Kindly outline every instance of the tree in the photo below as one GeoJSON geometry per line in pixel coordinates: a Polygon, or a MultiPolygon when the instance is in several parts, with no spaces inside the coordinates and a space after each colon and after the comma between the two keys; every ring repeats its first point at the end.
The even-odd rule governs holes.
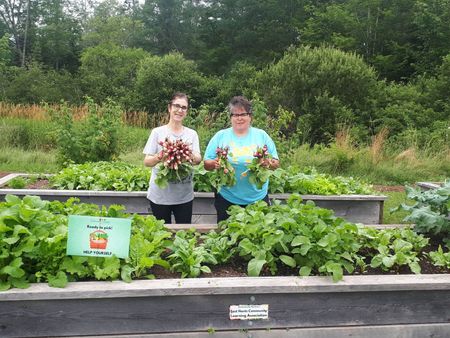
{"type": "Polygon", "coordinates": [[[6,26],[8,32],[13,38],[16,63],[24,65],[25,57],[28,50],[30,50],[30,44],[25,43],[26,40],[31,41],[31,32],[33,29],[32,24],[37,16],[37,3],[26,0],[0,0],[0,17],[4,26],[6,26]],[[26,35],[27,39],[24,39],[26,35]]]}
{"type": "Polygon", "coordinates": [[[303,17],[302,1],[291,0],[287,1],[261,0],[212,0],[203,2],[204,4],[201,16],[200,38],[204,45],[203,55],[199,61],[202,69],[212,73],[225,73],[236,61],[244,61],[257,66],[262,66],[281,57],[285,49],[292,44],[297,44],[298,31],[295,23],[303,17]]]}
{"type": "Polygon", "coordinates": [[[140,8],[137,3],[133,2],[124,7],[116,0],[110,0],[102,3],[95,8],[94,15],[86,21],[85,28],[85,32],[83,36],[83,46],[86,48],[104,44],[111,44],[128,48],[137,47],[142,44],[143,36],[143,24],[138,18],[140,8]]]}
{"type": "Polygon", "coordinates": [[[78,69],[79,63],[81,32],[81,28],[79,22],[65,12],[65,8],[68,4],[68,0],[53,0],[49,1],[42,1],[40,9],[40,19],[39,26],[36,30],[36,36],[33,48],[33,59],[56,70],[65,69],[74,72],[78,69]]]}
{"type": "Polygon", "coordinates": [[[179,52],[185,55],[189,58],[196,58],[199,54],[199,48],[204,48],[198,39],[199,17],[199,12],[202,1],[164,0],[146,0],[141,15],[144,26],[146,39],[147,43],[146,48],[154,54],[159,55],[163,55],[172,52],[179,52]]]}
{"type": "Polygon", "coordinates": [[[140,63],[149,54],[141,49],[129,48],[122,48],[118,46],[110,44],[104,44],[94,47],[88,48],[83,51],[81,58],[80,76],[83,87],[84,93],[100,103],[105,102],[107,98],[113,98],[128,108],[135,105],[134,98],[134,87],[138,70],[140,63]]]}

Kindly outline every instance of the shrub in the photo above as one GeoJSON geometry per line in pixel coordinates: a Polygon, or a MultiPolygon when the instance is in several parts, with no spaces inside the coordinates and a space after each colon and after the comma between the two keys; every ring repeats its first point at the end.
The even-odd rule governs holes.
{"type": "Polygon", "coordinates": [[[38,64],[32,64],[27,68],[9,67],[7,73],[0,86],[4,88],[2,95],[3,99],[15,103],[39,103],[43,101],[50,103],[56,103],[63,99],[75,104],[80,102],[81,94],[78,82],[69,72],[65,71],[46,70],[38,64]]]}
{"type": "Polygon", "coordinates": [[[116,159],[120,152],[119,143],[118,131],[122,123],[121,116],[122,114],[120,106],[108,99],[103,106],[96,105],[91,98],[87,98],[88,113],[85,119],[77,122],[73,120],[73,112],[66,104],[62,104],[59,110],[49,110],[53,119],[58,122],[56,132],[57,145],[60,162],[70,161],[78,163],[101,161],[108,161],[116,159]]]}
{"type": "Polygon", "coordinates": [[[258,91],[271,110],[275,110],[280,106],[288,110],[294,111],[301,124],[304,131],[309,130],[312,143],[328,141],[329,137],[334,135],[338,124],[368,124],[370,119],[370,113],[373,109],[372,102],[378,91],[376,76],[374,69],[364,63],[360,57],[331,48],[323,47],[315,48],[302,47],[295,49],[290,49],[281,60],[258,73],[257,80],[258,91]]]}

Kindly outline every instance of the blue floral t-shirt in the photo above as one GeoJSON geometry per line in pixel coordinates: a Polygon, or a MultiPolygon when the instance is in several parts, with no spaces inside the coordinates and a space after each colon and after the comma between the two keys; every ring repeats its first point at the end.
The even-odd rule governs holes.
{"type": "Polygon", "coordinates": [[[278,156],[274,142],[266,132],[258,128],[250,127],[249,132],[244,136],[240,137],[235,135],[231,127],[217,132],[208,144],[207,148],[204,155],[204,160],[212,160],[217,157],[216,152],[217,147],[224,148],[229,147],[228,159],[235,170],[237,184],[232,187],[222,187],[220,191],[220,195],[231,203],[241,205],[245,205],[253,203],[264,198],[268,192],[268,181],[263,185],[262,189],[257,189],[256,186],[250,183],[246,174],[247,166],[253,159],[253,155],[258,147],[262,147],[267,144],[269,154],[274,158],[278,160],[278,156]]]}

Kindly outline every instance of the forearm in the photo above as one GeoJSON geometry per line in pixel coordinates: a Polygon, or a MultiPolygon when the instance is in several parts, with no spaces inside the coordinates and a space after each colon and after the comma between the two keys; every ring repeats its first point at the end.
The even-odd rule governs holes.
{"type": "Polygon", "coordinates": [[[161,161],[161,160],[158,154],[153,154],[155,155],[146,155],[144,159],[144,165],[147,167],[153,167],[161,161]]]}
{"type": "Polygon", "coordinates": [[[200,154],[201,153],[198,153],[194,152],[192,157],[193,161],[193,164],[199,164],[201,162],[202,158],[200,154]]]}

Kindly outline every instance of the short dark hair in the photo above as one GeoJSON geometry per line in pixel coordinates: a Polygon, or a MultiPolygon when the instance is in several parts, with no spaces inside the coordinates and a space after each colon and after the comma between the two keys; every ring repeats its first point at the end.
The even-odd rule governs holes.
{"type": "Polygon", "coordinates": [[[173,104],[171,103],[176,99],[182,98],[186,99],[186,100],[188,103],[189,106],[189,99],[187,95],[187,94],[180,92],[175,92],[172,96],[171,100],[170,100],[169,104],[173,104]]]}
{"type": "Polygon", "coordinates": [[[234,96],[230,101],[228,105],[228,109],[230,114],[232,113],[232,109],[235,107],[242,107],[247,113],[252,114],[252,105],[251,103],[246,97],[242,96],[234,96]]]}

